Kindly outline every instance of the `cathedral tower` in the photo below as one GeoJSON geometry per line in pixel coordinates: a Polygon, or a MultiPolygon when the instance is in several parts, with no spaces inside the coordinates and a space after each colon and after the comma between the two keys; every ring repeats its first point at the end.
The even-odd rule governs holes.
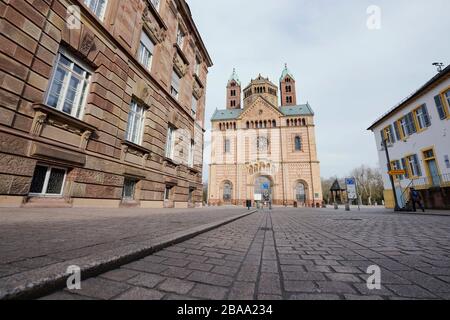
{"type": "Polygon", "coordinates": [[[227,109],[240,109],[241,107],[241,83],[235,69],[233,69],[233,73],[230,78],[227,85],[227,109]]]}
{"type": "Polygon", "coordinates": [[[281,76],[280,80],[281,102],[281,106],[296,106],[297,104],[296,87],[295,83],[295,79],[291,72],[289,70],[286,64],[281,76]]]}

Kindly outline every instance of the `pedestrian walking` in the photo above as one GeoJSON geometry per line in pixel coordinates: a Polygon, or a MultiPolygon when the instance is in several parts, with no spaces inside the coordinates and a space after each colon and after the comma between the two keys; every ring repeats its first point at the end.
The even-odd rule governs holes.
{"type": "Polygon", "coordinates": [[[411,188],[410,191],[410,196],[413,208],[413,211],[416,212],[416,204],[418,204],[419,208],[424,212],[426,212],[422,203],[420,194],[415,188],[411,188]]]}

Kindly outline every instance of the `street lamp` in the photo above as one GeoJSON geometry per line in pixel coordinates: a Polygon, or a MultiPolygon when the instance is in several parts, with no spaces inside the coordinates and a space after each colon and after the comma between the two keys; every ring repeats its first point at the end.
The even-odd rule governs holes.
{"type": "Polygon", "coordinates": [[[383,138],[382,141],[382,145],[385,150],[387,162],[388,171],[388,175],[389,175],[392,188],[394,197],[395,205],[394,211],[400,211],[400,208],[398,202],[397,195],[395,187],[394,179],[392,175],[390,174],[391,168],[392,170],[391,165],[387,142],[388,140],[387,138],[383,138]]]}

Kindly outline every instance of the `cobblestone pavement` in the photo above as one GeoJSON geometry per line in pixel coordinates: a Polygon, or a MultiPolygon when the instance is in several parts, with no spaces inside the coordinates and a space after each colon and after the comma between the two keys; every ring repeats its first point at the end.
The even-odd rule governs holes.
{"type": "Polygon", "coordinates": [[[347,213],[324,210],[295,209],[276,209],[271,212],[257,213],[164,250],[120,268],[82,282],[82,289],[77,291],[62,290],[42,299],[233,299],[240,300],[259,299],[450,299],[450,217],[401,215],[374,213],[347,213]],[[381,269],[382,290],[369,290],[366,284],[368,276],[367,267],[377,264],[381,269]]]}
{"type": "Polygon", "coordinates": [[[244,208],[228,207],[223,208],[183,209],[14,209],[0,208],[0,279],[22,272],[40,268],[106,251],[112,249],[153,239],[180,231],[220,220],[244,212],[244,208]]]}

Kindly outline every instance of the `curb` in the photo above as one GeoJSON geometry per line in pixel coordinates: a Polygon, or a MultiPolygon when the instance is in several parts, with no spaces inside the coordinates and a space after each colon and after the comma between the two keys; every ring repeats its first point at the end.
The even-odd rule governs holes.
{"type": "Polygon", "coordinates": [[[67,279],[71,274],[66,272],[68,266],[73,265],[78,265],[81,269],[82,280],[96,276],[103,273],[120,267],[126,264],[146,257],[173,245],[183,242],[201,234],[215,229],[255,213],[258,210],[251,210],[251,211],[215,222],[199,226],[182,231],[152,240],[121,247],[85,257],[52,265],[35,270],[30,270],[10,276],[0,280],[0,300],[22,300],[38,298],[58,290],[65,288],[67,279]]]}

